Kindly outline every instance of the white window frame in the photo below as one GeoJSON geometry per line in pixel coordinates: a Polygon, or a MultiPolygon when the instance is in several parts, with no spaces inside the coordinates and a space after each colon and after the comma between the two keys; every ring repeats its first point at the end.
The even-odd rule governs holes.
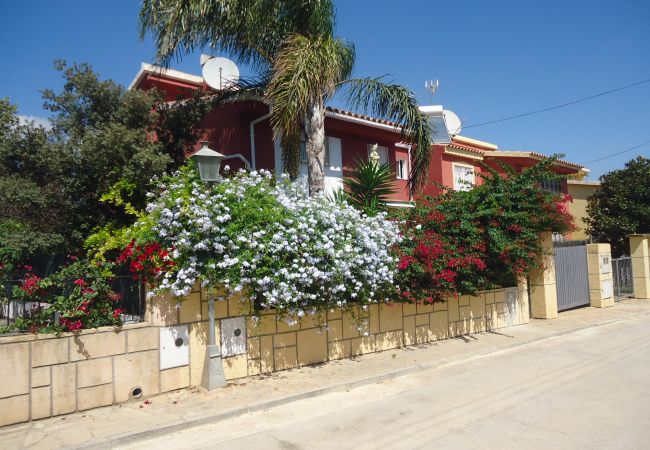
{"type": "Polygon", "coordinates": [[[401,156],[396,156],[396,178],[400,180],[407,180],[409,175],[409,166],[407,157],[401,156]]]}
{"type": "Polygon", "coordinates": [[[473,186],[475,186],[476,179],[475,172],[475,167],[472,165],[463,163],[453,162],[452,165],[453,189],[456,191],[466,191],[471,190],[473,186]],[[456,166],[457,167],[467,168],[471,170],[471,185],[464,183],[459,183],[455,171],[456,166]]]}

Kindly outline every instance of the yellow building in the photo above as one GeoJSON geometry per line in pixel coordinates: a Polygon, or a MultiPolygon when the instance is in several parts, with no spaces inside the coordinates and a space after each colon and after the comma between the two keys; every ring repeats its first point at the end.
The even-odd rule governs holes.
{"type": "Polygon", "coordinates": [[[572,240],[587,240],[589,237],[585,230],[586,226],[584,220],[587,215],[586,207],[587,208],[588,199],[596,190],[600,188],[600,181],[567,180],[568,194],[573,197],[573,202],[569,204],[569,210],[574,217],[578,229],[570,235],[572,240]]]}

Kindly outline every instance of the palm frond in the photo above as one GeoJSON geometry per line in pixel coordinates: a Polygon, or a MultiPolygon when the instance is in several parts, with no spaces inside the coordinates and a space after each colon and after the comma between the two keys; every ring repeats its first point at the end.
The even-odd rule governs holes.
{"type": "Polygon", "coordinates": [[[403,139],[412,145],[412,168],[409,180],[409,187],[412,193],[422,187],[427,180],[431,151],[431,129],[426,117],[419,111],[417,102],[413,93],[405,87],[395,84],[383,82],[381,78],[349,79],[343,83],[348,90],[347,99],[353,109],[359,109],[370,115],[394,122],[401,131],[403,139]]]}
{"type": "Polygon", "coordinates": [[[378,164],[371,161],[357,160],[349,174],[344,179],[344,186],[347,200],[370,215],[374,215],[379,211],[385,209],[389,196],[396,193],[393,172],[388,164],[378,164]]]}
{"type": "Polygon", "coordinates": [[[316,35],[331,35],[334,27],[334,9],[331,0],[290,0],[286,1],[268,0],[143,0],[140,12],[140,34],[142,39],[150,31],[153,35],[157,50],[157,63],[167,66],[174,59],[191,52],[208,46],[220,50],[237,58],[241,62],[264,68],[268,67],[286,37],[293,33],[316,35]]]}
{"type": "Polygon", "coordinates": [[[285,40],[282,47],[275,60],[272,70],[272,76],[266,94],[272,105],[272,113],[271,122],[274,130],[290,130],[302,123],[310,105],[322,103],[333,95],[338,83],[347,78],[352,70],[355,58],[354,47],[341,40],[328,37],[311,37],[295,34],[285,40]]]}

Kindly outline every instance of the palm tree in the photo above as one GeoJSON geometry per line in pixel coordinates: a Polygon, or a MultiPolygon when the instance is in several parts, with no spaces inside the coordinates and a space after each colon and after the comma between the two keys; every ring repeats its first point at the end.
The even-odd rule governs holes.
{"type": "Polygon", "coordinates": [[[426,181],[431,147],[430,128],[426,118],[418,109],[414,95],[407,89],[379,78],[350,78],[354,68],[355,52],[352,45],[334,36],[334,8],[331,0],[143,0],[140,16],[141,36],[151,31],[155,39],[158,63],[167,66],[173,59],[206,46],[219,49],[253,68],[259,76],[223,94],[224,99],[248,92],[262,94],[271,107],[271,124],[276,135],[282,137],[284,157],[291,175],[296,176],[300,139],[305,140],[309,171],[308,175],[310,194],[324,191],[325,134],[324,130],[325,104],[341,89],[352,108],[393,122],[402,133],[404,141],[411,143],[413,159],[409,185],[412,193],[426,181]]]}

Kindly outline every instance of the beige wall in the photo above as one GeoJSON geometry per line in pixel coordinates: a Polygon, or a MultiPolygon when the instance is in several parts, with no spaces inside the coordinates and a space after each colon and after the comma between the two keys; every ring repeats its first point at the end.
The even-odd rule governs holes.
{"type": "Polygon", "coordinates": [[[601,185],[597,182],[584,182],[572,180],[567,181],[568,192],[573,198],[573,202],[569,204],[569,211],[573,216],[578,229],[570,235],[572,240],[587,240],[589,237],[585,230],[586,228],[583,218],[587,216],[587,200],[601,185]]]}
{"type": "MultiPolygon", "coordinates": [[[[196,290],[189,295],[177,309],[175,299],[165,296],[154,296],[150,298],[144,323],[124,326],[119,330],[108,327],[60,335],[25,335],[0,337],[0,426],[69,413],[129,401],[133,388],[140,387],[144,397],[181,388],[200,385],[207,338],[207,297],[205,292],[196,290]],[[189,363],[160,371],[161,353],[160,335],[168,327],[181,324],[187,326],[189,333],[189,363]]],[[[528,322],[529,311],[527,289],[524,283],[518,287],[482,292],[477,297],[464,296],[433,304],[374,304],[365,309],[331,310],[322,317],[306,317],[292,326],[272,313],[264,314],[258,324],[253,317],[246,317],[246,353],[222,358],[227,379],[239,378],[405,346],[445,339],[456,336],[502,328],[528,322]]],[[[223,320],[246,315],[248,303],[236,296],[216,303],[216,335],[220,336],[223,320]]]]}

